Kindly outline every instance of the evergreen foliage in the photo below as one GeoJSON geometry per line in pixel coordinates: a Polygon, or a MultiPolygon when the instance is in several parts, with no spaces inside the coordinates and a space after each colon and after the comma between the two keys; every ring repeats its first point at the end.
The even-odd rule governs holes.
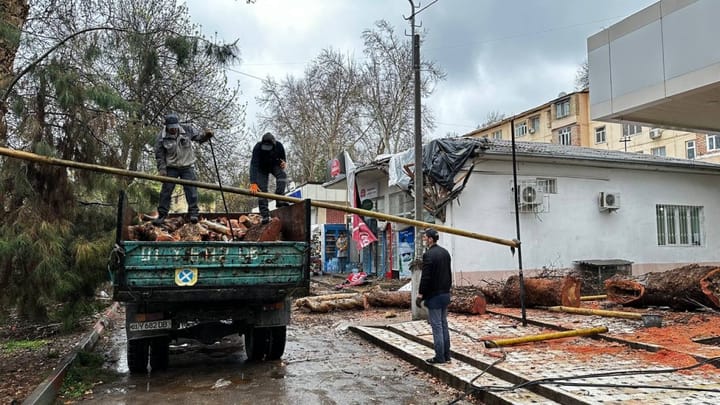
{"type": "MultiPolygon", "coordinates": [[[[223,67],[234,60],[237,54],[236,44],[217,44],[200,36],[185,7],[168,0],[40,0],[32,3],[15,58],[15,77],[8,87],[0,89],[7,104],[7,143],[11,147],[57,158],[151,173],[155,171],[153,148],[165,114],[173,111],[200,128],[212,128],[218,135],[212,140],[224,185],[241,176],[240,148],[246,147],[244,129],[244,107],[237,102],[239,88],[228,86],[223,67]]],[[[0,179],[0,304],[5,309],[16,307],[23,317],[59,319],[69,329],[90,306],[97,286],[108,280],[107,261],[114,242],[118,190],[126,190],[136,210],[152,211],[158,203],[158,183],[3,158],[0,179]]],[[[209,150],[200,149],[198,167],[200,181],[215,182],[217,177],[209,150]]],[[[214,194],[201,190],[201,202],[209,203],[220,199],[214,194]]],[[[0,27],[5,39],[9,31],[0,27]]]]}

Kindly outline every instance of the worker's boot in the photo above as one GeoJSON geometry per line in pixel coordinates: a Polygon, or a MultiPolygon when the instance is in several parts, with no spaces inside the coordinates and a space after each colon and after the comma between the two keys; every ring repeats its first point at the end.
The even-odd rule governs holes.
{"type": "Polygon", "coordinates": [[[157,218],[153,220],[152,219],[152,224],[158,226],[162,225],[163,224],[165,220],[167,215],[165,214],[159,214],[157,218]]]}

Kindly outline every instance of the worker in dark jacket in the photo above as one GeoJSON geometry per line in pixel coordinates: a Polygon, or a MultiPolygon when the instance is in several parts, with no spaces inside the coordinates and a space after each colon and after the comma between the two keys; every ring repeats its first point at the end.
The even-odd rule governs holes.
{"type": "Polygon", "coordinates": [[[450,339],[447,319],[450,300],[450,293],[452,282],[451,257],[447,250],[437,244],[440,234],[434,229],[428,228],[423,232],[422,240],[427,249],[422,258],[422,274],[417,299],[419,307],[423,300],[428,310],[428,321],[432,330],[435,356],[425,361],[431,364],[438,364],[450,362],[450,339]]]}
{"type": "MultiPolygon", "coordinates": [[[[286,156],[283,144],[276,140],[272,133],[268,132],[263,135],[262,140],[254,146],[252,153],[250,168],[250,192],[257,193],[258,191],[267,192],[270,173],[274,176],[276,181],[275,194],[283,195],[285,191],[287,180],[287,176],[285,172],[286,164],[286,156]]],[[[262,223],[265,224],[269,222],[269,211],[267,198],[259,198],[258,203],[259,210],[262,217],[262,223]]],[[[288,205],[287,202],[277,201],[276,206],[281,206],[288,205]]]]}
{"type": "MultiPolygon", "coordinates": [[[[193,142],[203,143],[209,140],[213,135],[212,131],[206,130],[201,133],[190,125],[180,125],[177,114],[166,114],[163,129],[158,136],[154,148],[159,176],[165,176],[187,180],[197,180],[194,166],[196,159],[193,142]]],[[[158,209],[158,217],[152,222],[156,225],[162,224],[169,213],[172,193],[175,187],[175,183],[163,182],[161,188],[158,209]]],[[[198,199],[198,192],[195,186],[183,185],[191,223],[197,223],[199,214],[198,199]]]]}

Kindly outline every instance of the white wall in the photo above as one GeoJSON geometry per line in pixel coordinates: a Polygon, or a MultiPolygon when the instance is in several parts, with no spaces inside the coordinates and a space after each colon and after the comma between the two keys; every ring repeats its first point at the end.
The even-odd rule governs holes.
{"type": "MultiPolygon", "coordinates": [[[[714,262],[720,259],[720,228],[714,225],[720,222],[720,176],[640,170],[594,168],[557,164],[524,163],[519,165],[518,180],[544,177],[557,179],[557,194],[548,195],[548,213],[520,213],[523,269],[572,267],[575,260],[590,259],[623,259],[633,261],[636,265],[702,262],[714,262]],[[702,227],[704,231],[703,246],[657,246],[655,204],[691,205],[703,206],[702,227]],[[598,207],[598,196],[601,191],[621,192],[621,208],[614,212],[601,212],[598,207]]],[[[448,211],[448,226],[511,240],[516,237],[515,218],[511,189],[512,173],[510,163],[493,161],[482,164],[471,177],[465,190],[448,211]]],[[[453,235],[444,234],[439,243],[451,250],[454,272],[483,272],[514,271],[518,269],[517,257],[512,256],[509,247],[453,235]]]]}

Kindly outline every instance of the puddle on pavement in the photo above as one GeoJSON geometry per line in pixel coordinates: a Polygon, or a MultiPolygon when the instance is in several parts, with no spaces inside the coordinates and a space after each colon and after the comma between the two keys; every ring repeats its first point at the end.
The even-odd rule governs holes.
{"type": "Polygon", "coordinates": [[[454,398],[443,391],[439,394],[436,384],[422,378],[414,367],[369,343],[347,330],[345,321],[325,326],[289,326],[285,353],[280,361],[246,362],[242,337],[236,336],[213,345],[186,342],[172,343],[169,369],[145,375],[129,375],[127,363],[124,328],[116,328],[111,338],[114,363],[107,363],[122,376],[118,381],[95,387],[95,398],[83,402],[100,404],[111,403],[126,403],[154,405],[160,403],[193,404],[238,403],[258,404],[297,403],[425,403],[428,397],[445,403],[454,398]],[[249,398],[244,402],[238,402],[238,398],[249,398]],[[445,402],[437,395],[446,395],[445,402]]]}

